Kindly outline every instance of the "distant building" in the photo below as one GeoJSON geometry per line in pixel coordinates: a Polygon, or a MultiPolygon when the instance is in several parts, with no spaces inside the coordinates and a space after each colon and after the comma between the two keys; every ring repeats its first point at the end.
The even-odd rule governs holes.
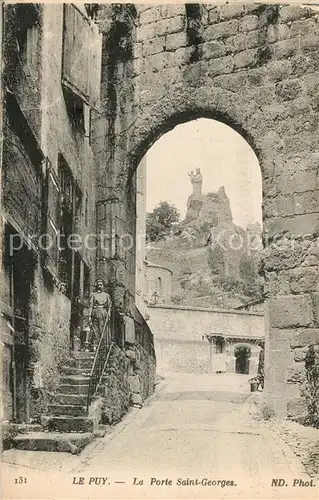
{"type": "Polygon", "coordinates": [[[173,273],[171,270],[163,266],[157,265],[145,260],[145,283],[144,294],[147,299],[148,304],[153,305],[153,304],[170,303],[171,301],[171,280],[173,273]]]}
{"type": "MultiPolygon", "coordinates": [[[[264,341],[264,326],[263,303],[252,302],[239,308],[211,307],[200,303],[200,298],[196,298],[187,305],[180,306],[172,303],[172,270],[164,266],[150,262],[145,257],[145,244],[142,237],[145,232],[145,218],[146,162],[144,158],[137,170],[137,212],[138,246],[136,265],[136,301],[140,310],[144,314],[153,333],[157,352],[157,362],[158,370],[163,373],[170,371],[209,372],[222,372],[248,374],[252,376],[256,375],[260,348],[259,343],[264,341]]],[[[219,192],[223,196],[225,192],[222,188],[219,192]]]]}

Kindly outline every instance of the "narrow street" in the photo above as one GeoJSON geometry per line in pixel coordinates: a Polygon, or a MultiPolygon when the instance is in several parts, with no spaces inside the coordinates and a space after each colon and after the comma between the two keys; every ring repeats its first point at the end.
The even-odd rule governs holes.
{"type": "Polygon", "coordinates": [[[249,392],[248,377],[244,375],[214,375],[170,374],[160,383],[155,393],[142,409],[133,409],[111,434],[97,439],[78,456],[62,453],[45,453],[11,450],[3,453],[3,469],[5,473],[4,498],[8,498],[8,490],[11,498],[34,498],[34,480],[39,486],[39,498],[53,498],[55,494],[67,498],[225,498],[247,498],[317,498],[318,492],[317,486],[292,486],[294,480],[310,481],[301,466],[288,447],[269,430],[266,425],[255,418],[256,404],[261,395],[249,392]],[[13,486],[14,478],[21,475],[27,478],[27,484],[13,486]],[[284,486],[271,486],[272,479],[285,479],[284,486]]]}

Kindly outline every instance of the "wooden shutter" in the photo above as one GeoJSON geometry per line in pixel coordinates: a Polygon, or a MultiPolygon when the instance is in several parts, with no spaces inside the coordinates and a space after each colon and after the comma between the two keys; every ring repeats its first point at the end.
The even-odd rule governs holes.
{"type": "Polygon", "coordinates": [[[78,8],[71,4],[65,4],[64,9],[64,37],[63,60],[63,82],[92,107],[97,107],[99,102],[100,94],[101,62],[102,48],[102,36],[99,32],[98,26],[84,15],[78,8]]]}
{"type": "Polygon", "coordinates": [[[99,31],[97,25],[91,24],[90,42],[89,46],[90,48],[89,56],[88,79],[88,86],[89,102],[94,108],[98,108],[100,99],[101,66],[102,56],[102,35],[99,31]]]}
{"type": "Polygon", "coordinates": [[[46,169],[45,210],[45,218],[44,225],[46,237],[44,239],[43,248],[46,256],[46,260],[45,264],[52,275],[57,276],[58,274],[59,256],[59,241],[60,209],[60,187],[58,178],[48,158],[46,161],[46,169]]]}

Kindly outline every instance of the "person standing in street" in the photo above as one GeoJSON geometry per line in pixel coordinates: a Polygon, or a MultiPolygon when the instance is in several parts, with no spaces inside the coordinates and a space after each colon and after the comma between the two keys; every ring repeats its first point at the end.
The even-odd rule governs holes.
{"type": "Polygon", "coordinates": [[[98,278],[95,283],[96,291],[91,294],[88,313],[91,321],[92,329],[92,338],[91,343],[94,351],[95,351],[101,336],[104,330],[106,322],[109,320],[111,312],[111,304],[112,306],[110,295],[106,291],[106,285],[103,279],[98,278]]]}

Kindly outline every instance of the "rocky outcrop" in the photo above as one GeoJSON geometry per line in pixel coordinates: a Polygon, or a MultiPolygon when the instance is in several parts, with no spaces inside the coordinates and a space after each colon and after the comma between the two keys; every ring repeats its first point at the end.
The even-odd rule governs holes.
{"type": "Polygon", "coordinates": [[[196,227],[205,227],[205,223],[210,226],[216,226],[220,223],[224,222],[231,223],[233,222],[231,209],[229,199],[226,193],[224,186],[219,188],[218,193],[211,192],[206,195],[202,195],[200,199],[196,198],[193,194],[188,198],[187,205],[187,210],[184,223],[187,225],[193,221],[196,221],[196,227]]]}
{"type": "Polygon", "coordinates": [[[257,223],[251,224],[245,229],[234,224],[229,199],[223,186],[215,193],[210,193],[197,197],[193,194],[188,198],[186,218],[180,224],[178,230],[164,240],[158,241],[148,252],[148,258],[154,263],[168,267],[173,270],[172,296],[174,301],[179,304],[189,305],[198,299],[202,301],[200,305],[230,307],[236,307],[246,303],[259,296],[262,291],[262,281],[258,274],[261,252],[261,226],[257,223]]]}

